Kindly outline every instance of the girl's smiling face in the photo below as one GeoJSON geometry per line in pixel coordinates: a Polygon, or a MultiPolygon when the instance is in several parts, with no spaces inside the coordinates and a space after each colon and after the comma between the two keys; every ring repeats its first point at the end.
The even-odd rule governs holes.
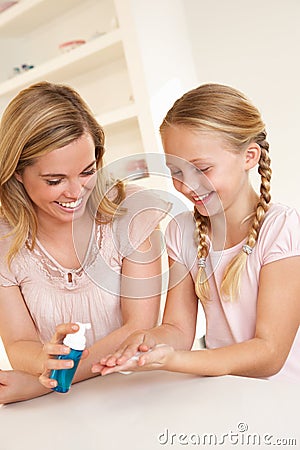
{"type": "Polygon", "coordinates": [[[74,219],[74,214],[77,218],[82,216],[85,210],[87,201],[92,192],[96,182],[96,173],[95,146],[92,137],[88,134],[84,134],[77,140],[61,148],[57,149],[37,158],[34,164],[27,167],[20,173],[14,173],[17,180],[23,184],[26,191],[32,202],[39,221],[45,219],[50,223],[54,221],[63,223],[70,222],[74,219]]]}
{"type": "Polygon", "coordinates": [[[162,138],[167,164],[170,169],[173,180],[174,187],[191,201],[202,215],[207,215],[211,216],[225,212],[225,214],[236,213],[240,214],[240,207],[252,188],[249,182],[248,171],[254,164],[249,164],[248,151],[238,151],[234,149],[219,135],[212,132],[198,131],[182,126],[170,126],[164,130],[162,138]]]}

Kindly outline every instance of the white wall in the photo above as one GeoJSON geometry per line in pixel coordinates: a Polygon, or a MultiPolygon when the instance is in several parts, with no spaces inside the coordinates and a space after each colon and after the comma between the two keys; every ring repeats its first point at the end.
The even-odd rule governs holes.
{"type": "Polygon", "coordinates": [[[243,91],[261,111],[267,128],[273,172],[272,191],[273,199],[300,209],[299,181],[300,154],[298,133],[300,129],[300,56],[299,52],[300,36],[300,0],[254,0],[250,2],[245,0],[182,0],[185,10],[199,85],[206,82],[218,82],[231,85],[243,91]]]}

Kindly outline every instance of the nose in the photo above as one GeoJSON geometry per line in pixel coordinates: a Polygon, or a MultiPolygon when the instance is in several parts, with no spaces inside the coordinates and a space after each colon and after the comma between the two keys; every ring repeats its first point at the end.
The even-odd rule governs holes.
{"type": "Polygon", "coordinates": [[[68,198],[76,199],[80,197],[83,190],[83,184],[82,184],[80,179],[76,178],[68,181],[66,188],[64,191],[64,195],[68,198]]]}
{"type": "Polygon", "coordinates": [[[194,171],[190,170],[188,171],[183,173],[183,176],[181,186],[181,191],[184,195],[189,194],[192,192],[196,192],[198,189],[200,185],[200,181],[199,172],[197,175],[194,171]]]}

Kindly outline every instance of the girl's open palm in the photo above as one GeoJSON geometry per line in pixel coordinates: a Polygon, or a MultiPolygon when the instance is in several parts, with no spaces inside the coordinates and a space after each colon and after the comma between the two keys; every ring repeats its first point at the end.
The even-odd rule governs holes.
{"type": "Polygon", "coordinates": [[[164,369],[170,355],[174,353],[174,349],[170,346],[165,344],[157,344],[146,351],[146,347],[140,346],[145,349],[137,351],[132,357],[126,360],[123,364],[117,363],[115,365],[111,366],[106,365],[101,371],[101,375],[106,375],[114,372],[135,371],[144,371],[164,369]]]}

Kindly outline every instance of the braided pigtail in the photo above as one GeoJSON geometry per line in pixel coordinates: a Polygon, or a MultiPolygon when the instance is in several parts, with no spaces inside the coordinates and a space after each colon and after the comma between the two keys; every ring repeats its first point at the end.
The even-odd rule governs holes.
{"type": "Polygon", "coordinates": [[[195,239],[197,244],[197,248],[198,266],[199,267],[195,283],[195,291],[198,298],[203,302],[209,299],[209,285],[207,276],[206,271],[206,261],[209,251],[208,243],[207,239],[210,222],[208,216],[204,216],[199,213],[195,207],[194,212],[194,217],[196,222],[195,239]]]}
{"type": "Polygon", "coordinates": [[[243,247],[241,252],[230,262],[225,271],[221,287],[221,291],[225,299],[232,301],[237,298],[239,291],[241,275],[246,263],[247,258],[252,252],[257,240],[262,223],[268,210],[271,198],[270,191],[270,183],[272,171],[270,167],[269,146],[268,142],[266,140],[266,132],[261,132],[256,141],[261,146],[261,154],[259,162],[258,171],[261,177],[260,194],[260,198],[255,211],[254,218],[249,231],[247,242],[243,247]]]}

